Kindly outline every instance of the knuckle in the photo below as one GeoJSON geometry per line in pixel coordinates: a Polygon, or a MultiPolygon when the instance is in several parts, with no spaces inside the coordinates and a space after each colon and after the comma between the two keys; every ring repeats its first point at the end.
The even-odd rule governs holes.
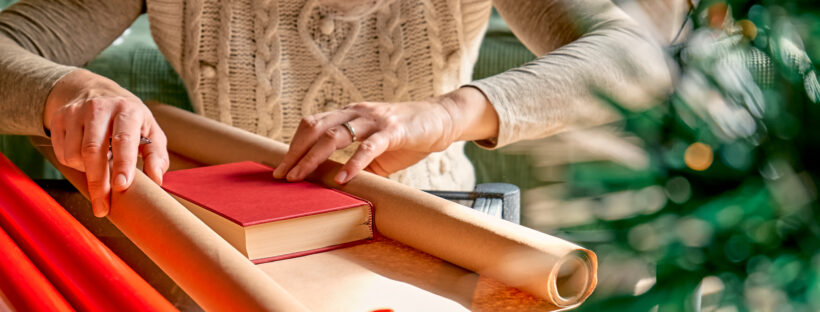
{"type": "Polygon", "coordinates": [[[87,181],[89,189],[101,190],[102,189],[105,187],[104,181],[101,179],[92,178],[88,178],[88,181],[87,181]]]}
{"type": "Polygon", "coordinates": [[[152,131],[149,136],[151,137],[149,137],[152,142],[150,145],[152,147],[156,146],[164,148],[167,144],[167,138],[162,131],[152,131]]]}
{"type": "Polygon", "coordinates": [[[359,115],[364,116],[371,116],[375,114],[377,110],[377,104],[372,102],[357,102],[359,103],[354,103],[349,105],[350,109],[354,110],[354,111],[358,112],[359,115]]]}
{"type": "Polygon", "coordinates": [[[116,115],[117,120],[122,122],[123,121],[130,121],[134,120],[136,116],[135,115],[133,111],[126,109],[124,109],[119,111],[116,115]]]}
{"type": "Polygon", "coordinates": [[[339,136],[339,132],[337,128],[335,127],[334,127],[327,129],[323,134],[323,138],[331,141],[336,140],[339,136]]]}
{"type": "Polygon", "coordinates": [[[93,98],[86,101],[87,111],[88,113],[93,115],[94,114],[102,113],[107,110],[107,106],[103,100],[97,98],[93,98]]]}
{"type": "Polygon", "coordinates": [[[67,166],[74,168],[76,168],[83,164],[84,160],[83,159],[80,155],[67,155],[66,157],[65,155],[62,163],[67,166]]]}
{"type": "Polygon", "coordinates": [[[381,119],[382,119],[383,124],[384,128],[389,129],[393,129],[399,126],[400,123],[397,116],[393,115],[382,115],[381,119]]]}
{"type": "Polygon", "coordinates": [[[319,128],[320,122],[316,117],[312,116],[308,116],[306,117],[305,117],[301,120],[300,125],[301,126],[307,130],[314,130],[319,128]]]}
{"type": "Polygon", "coordinates": [[[344,109],[357,110],[364,108],[366,105],[365,103],[359,102],[355,102],[357,103],[352,103],[345,106],[344,109]]]}
{"type": "Polygon", "coordinates": [[[360,148],[362,152],[367,153],[372,153],[376,151],[377,147],[376,142],[374,142],[370,140],[361,143],[360,148]]]}
{"type": "Polygon", "coordinates": [[[124,124],[140,125],[143,124],[144,118],[141,117],[143,116],[137,109],[123,109],[117,113],[115,117],[117,122],[124,124]]]}
{"type": "Polygon", "coordinates": [[[112,135],[112,144],[127,144],[131,142],[134,138],[134,136],[130,133],[123,131],[118,131],[112,135]]]}
{"type": "Polygon", "coordinates": [[[103,149],[101,144],[98,142],[87,142],[82,145],[81,150],[81,154],[85,157],[86,157],[100,153],[103,149]]]}

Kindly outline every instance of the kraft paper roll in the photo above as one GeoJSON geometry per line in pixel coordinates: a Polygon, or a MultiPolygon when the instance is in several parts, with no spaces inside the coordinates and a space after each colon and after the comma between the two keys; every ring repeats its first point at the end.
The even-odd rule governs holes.
{"type": "MultiPolygon", "coordinates": [[[[363,171],[344,186],[335,184],[332,179],[340,166],[337,162],[326,161],[309,179],[369,200],[374,204],[377,230],[383,235],[460,266],[526,291],[561,308],[570,308],[579,305],[592,293],[597,282],[597,261],[594,253],[564,240],[484,214],[390,180],[363,171]]],[[[168,138],[169,150],[196,162],[207,164],[218,164],[249,160],[276,166],[287,151],[287,145],[166,105],[151,103],[149,107],[168,138]]]]}
{"type": "MultiPolygon", "coordinates": [[[[116,227],[136,245],[204,309],[210,311],[307,311],[306,308],[217,234],[141,172],[137,170],[132,186],[124,192],[112,192],[111,207],[108,218],[116,227]]],[[[84,196],[88,197],[86,180],[83,173],[61,165],[57,162],[48,140],[43,138],[33,138],[34,144],[67,178],[84,196]]]]}

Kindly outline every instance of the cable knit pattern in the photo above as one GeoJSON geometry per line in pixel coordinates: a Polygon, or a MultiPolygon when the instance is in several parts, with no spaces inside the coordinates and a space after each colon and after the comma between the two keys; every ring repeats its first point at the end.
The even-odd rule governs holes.
{"type": "Polygon", "coordinates": [[[443,94],[441,79],[441,74],[444,67],[443,50],[440,35],[440,25],[438,24],[437,13],[431,0],[423,0],[421,1],[424,5],[424,11],[423,13],[424,19],[427,24],[427,34],[430,41],[430,45],[432,66],[432,73],[433,85],[435,94],[443,94]]]}
{"type": "MultiPolygon", "coordinates": [[[[199,74],[200,63],[199,58],[199,43],[202,36],[201,18],[203,13],[201,1],[191,1],[189,2],[184,2],[185,30],[183,33],[187,35],[183,36],[184,43],[182,51],[170,51],[165,53],[181,52],[181,59],[184,60],[184,69],[181,71],[177,69],[178,72],[182,72],[182,76],[187,85],[190,100],[195,111],[204,115],[204,105],[202,95],[200,91],[201,81],[199,74]]],[[[153,8],[149,5],[149,9],[153,8]]]]}
{"type": "Polygon", "coordinates": [[[278,30],[279,25],[278,0],[256,0],[254,9],[256,16],[254,31],[256,40],[256,51],[257,105],[257,109],[259,120],[258,132],[277,139],[282,129],[282,110],[278,102],[282,87],[280,63],[281,57],[281,45],[278,30]]]}
{"type": "MultiPolygon", "coordinates": [[[[301,38],[314,58],[321,66],[321,73],[313,80],[307,93],[302,100],[302,115],[305,116],[311,115],[317,112],[315,109],[318,102],[319,90],[330,80],[341,85],[344,90],[350,93],[353,101],[365,101],[356,87],[345,74],[338,68],[347,56],[355,41],[358,37],[361,26],[361,22],[358,20],[342,21],[350,24],[350,28],[342,37],[342,41],[340,46],[328,56],[321,48],[314,38],[316,34],[316,27],[308,28],[313,24],[321,23],[322,21],[315,18],[315,13],[318,0],[309,0],[304,6],[298,20],[298,31],[301,38]]],[[[323,18],[334,18],[331,16],[326,16],[323,18]]]]}
{"type": "Polygon", "coordinates": [[[392,102],[408,101],[407,94],[407,67],[403,57],[404,49],[402,48],[403,38],[402,30],[400,26],[401,20],[401,3],[395,2],[380,9],[377,23],[379,46],[380,46],[379,57],[384,80],[382,86],[384,94],[384,100],[392,102]]]}
{"type": "MultiPolygon", "coordinates": [[[[397,101],[420,100],[447,92],[466,82],[452,77],[469,76],[470,68],[459,64],[463,41],[461,18],[447,1],[355,0],[356,5],[340,5],[331,0],[277,1],[273,0],[185,0],[186,9],[200,8],[198,14],[186,12],[184,51],[189,51],[183,59],[185,76],[196,110],[210,118],[288,143],[302,117],[339,108],[349,103],[361,101],[397,101]]],[[[410,169],[396,174],[394,178],[404,183],[423,188],[471,189],[474,182],[473,172],[463,152],[463,145],[457,144],[447,151],[434,154],[410,169]],[[440,168],[462,168],[455,173],[440,168]],[[453,161],[468,165],[456,166],[453,161]]],[[[344,161],[355,151],[355,144],[335,154],[333,158],[344,161]]]]}
{"type": "Polygon", "coordinates": [[[229,64],[232,59],[229,46],[233,39],[231,30],[233,7],[234,1],[226,1],[222,0],[220,4],[219,24],[217,46],[217,101],[218,121],[232,126],[233,122],[231,115],[231,96],[230,81],[232,77],[229,70],[229,64]]]}

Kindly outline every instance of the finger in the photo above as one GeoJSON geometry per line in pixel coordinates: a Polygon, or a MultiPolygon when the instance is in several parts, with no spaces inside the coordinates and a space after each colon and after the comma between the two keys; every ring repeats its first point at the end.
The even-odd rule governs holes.
{"type": "MultiPolygon", "coordinates": [[[[328,129],[316,142],[311,148],[287,174],[287,179],[291,181],[296,181],[301,180],[314,171],[319,164],[329,158],[334,151],[345,147],[353,143],[354,137],[353,132],[343,125],[337,125],[328,129]]],[[[376,129],[375,124],[372,120],[360,118],[347,122],[355,132],[357,138],[365,138],[371,135],[376,129]]]]}
{"type": "Polygon", "coordinates": [[[109,144],[107,139],[110,133],[110,112],[104,105],[92,102],[89,113],[86,116],[85,129],[82,142],[82,153],[86,170],[86,174],[94,215],[98,217],[103,217],[107,215],[109,209],[110,187],[110,176],[109,163],[107,157],[108,148],[109,144]]]}
{"type": "Polygon", "coordinates": [[[67,161],[65,159],[65,153],[64,149],[65,135],[66,134],[62,115],[56,115],[51,123],[50,134],[51,142],[55,156],[59,163],[67,165],[67,161]]]}
{"type": "Polygon", "coordinates": [[[113,155],[112,184],[113,189],[117,191],[122,191],[128,188],[133,180],[134,173],[136,166],[140,137],[143,132],[143,118],[140,111],[122,109],[115,112],[112,118],[111,150],[113,155]]]}
{"type": "MultiPolygon", "coordinates": [[[[364,170],[383,177],[387,177],[390,173],[388,170],[383,167],[379,161],[379,158],[377,157],[368,165],[362,170],[364,170]]],[[[385,152],[385,153],[380,156],[382,156],[387,153],[391,153],[389,152],[385,152]]]]}
{"type": "MultiPolygon", "coordinates": [[[[314,171],[319,164],[327,159],[335,150],[343,148],[349,145],[353,142],[353,137],[349,130],[345,127],[341,125],[337,125],[326,130],[323,134],[310,149],[287,174],[288,181],[296,181],[304,179],[307,175],[314,171]]],[[[359,129],[367,129],[367,133],[371,127],[365,127],[366,123],[359,118],[348,123],[352,124],[355,122],[360,125],[359,129]]]]}
{"type": "Polygon", "coordinates": [[[152,123],[149,131],[146,136],[152,140],[152,142],[142,147],[142,155],[144,162],[143,170],[153,181],[159,185],[162,185],[163,179],[163,175],[168,169],[170,164],[167,149],[167,139],[162,131],[156,123],[152,123]]]}
{"type": "Polygon", "coordinates": [[[288,151],[274,172],[274,177],[280,179],[284,177],[303,156],[315,143],[321,135],[331,127],[338,125],[355,117],[356,113],[351,110],[338,110],[336,111],[309,116],[302,119],[293,137],[288,151]]]}
{"type": "Polygon", "coordinates": [[[370,136],[361,143],[357,150],[349,160],[344,164],[333,180],[340,185],[346,183],[367,166],[378,156],[388,149],[389,141],[384,132],[377,132],[370,136]]]}
{"type": "Polygon", "coordinates": [[[72,116],[68,116],[66,122],[65,135],[63,139],[63,154],[65,162],[65,165],[80,171],[85,171],[85,166],[82,151],[82,142],[84,134],[84,126],[82,120],[78,120],[72,116]]]}

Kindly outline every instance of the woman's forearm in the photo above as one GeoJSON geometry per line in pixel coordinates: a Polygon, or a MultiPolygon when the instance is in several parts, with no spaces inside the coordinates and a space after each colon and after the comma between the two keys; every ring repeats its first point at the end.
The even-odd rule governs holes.
{"type": "Polygon", "coordinates": [[[44,103],[54,83],[76,68],[59,65],[37,56],[21,48],[8,38],[0,35],[0,94],[4,95],[0,101],[0,133],[26,135],[44,135],[43,119],[44,103]]]}
{"type": "Polygon", "coordinates": [[[547,136],[569,128],[604,123],[618,117],[603,105],[598,95],[609,96],[627,105],[641,106],[650,103],[652,99],[671,85],[671,78],[660,46],[641,28],[609,0],[498,0],[494,3],[513,31],[539,58],[529,63],[492,77],[470,83],[483,92],[498,113],[500,122],[497,145],[483,144],[488,147],[499,147],[516,141],[547,136]]]}
{"type": "Polygon", "coordinates": [[[48,94],[57,81],[80,66],[85,64],[96,56],[125,30],[143,10],[143,0],[120,1],[98,0],[73,1],[69,0],[23,0],[0,12],[0,93],[3,97],[0,101],[0,133],[35,135],[43,135],[44,107],[48,94]]]}

